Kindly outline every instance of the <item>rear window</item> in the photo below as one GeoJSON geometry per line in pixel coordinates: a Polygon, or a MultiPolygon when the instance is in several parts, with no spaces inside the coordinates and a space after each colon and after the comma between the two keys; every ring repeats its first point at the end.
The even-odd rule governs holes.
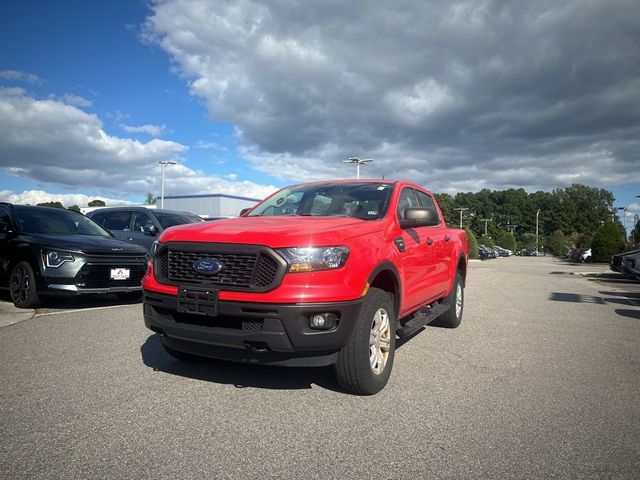
{"type": "Polygon", "coordinates": [[[154,214],[161,225],[163,229],[178,225],[188,224],[193,223],[203,222],[204,220],[198,216],[189,213],[175,212],[165,212],[155,211],[154,214]]]}

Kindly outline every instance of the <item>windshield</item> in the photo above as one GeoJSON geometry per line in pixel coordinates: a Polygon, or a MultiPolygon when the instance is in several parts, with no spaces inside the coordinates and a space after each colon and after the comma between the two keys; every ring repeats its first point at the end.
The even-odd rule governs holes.
{"type": "Polygon", "coordinates": [[[109,233],[90,219],[79,213],[65,209],[23,206],[15,206],[14,210],[19,221],[20,229],[23,233],[44,234],[67,234],[111,237],[109,233]]]}
{"type": "Polygon", "coordinates": [[[187,213],[170,212],[165,212],[155,211],[154,213],[156,217],[161,225],[163,229],[178,225],[202,222],[205,220],[195,215],[187,213]]]}
{"type": "Polygon", "coordinates": [[[309,216],[346,216],[368,220],[375,220],[383,217],[386,213],[393,188],[393,183],[361,182],[344,183],[305,184],[286,188],[278,192],[254,208],[247,216],[284,216],[288,215],[309,216]]]}

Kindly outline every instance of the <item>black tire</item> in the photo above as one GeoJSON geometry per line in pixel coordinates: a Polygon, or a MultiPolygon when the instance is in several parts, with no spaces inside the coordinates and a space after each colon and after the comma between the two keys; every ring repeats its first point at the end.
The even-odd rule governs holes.
{"type": "Polygon", "coordinates": [[[334,369],[338,382],[346,390],[357,395],[374,395],[384,388],[388,381],[392,368],[395,354],[396,322],[393,300],[385,291],[375,288],[370,288],[357,318],[351,335],[345,346],[339,352],[334,369]]]}
{"type": "Polygon", "coordinates": [[[9,285],[10,293],[10,297],[12,301],[17,308],[34,308],[41,304],[37,291],[36,281],[34,272],[30,264],[26,261],[22,261],[15,265],[11,271],[9,285]]]}
{"type": "Polygon", "coordinates": [[[199,356],[184,352],[173,349],[169,347],[162,341],[163,346],[166,352],[172,357],[178,360],[190,363],[196,363],[200,362],[204,360],[204,358],[199,356]]]}
{"type": "Polygon", "coordinates": [[[464,283],[461,274],[457,272],[451,290],[444,303],[449,305],[450,309],[435,320],[434,324],[441,327],[450,328],[455,328],[459,326],[461,322],[464,308],[464,283]]]}

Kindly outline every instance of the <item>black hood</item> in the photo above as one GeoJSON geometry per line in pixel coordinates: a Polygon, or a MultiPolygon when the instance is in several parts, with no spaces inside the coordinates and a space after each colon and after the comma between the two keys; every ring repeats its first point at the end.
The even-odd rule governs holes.
{"type": "Polygon", "coordinates": [[[110,237],[83,235],[45,234],[25,234],[25,237],[29,239],[30,243],[41,245],[48,248],[55,248],[80,252],[88,254],[115,255],[130,255],[143,256],[147,253],[144,248],[136,244],[110,237]]]}

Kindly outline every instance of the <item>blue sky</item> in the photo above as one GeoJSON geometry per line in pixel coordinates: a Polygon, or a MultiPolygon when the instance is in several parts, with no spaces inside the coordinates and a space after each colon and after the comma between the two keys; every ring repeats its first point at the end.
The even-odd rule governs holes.
{"type": "Polygon", "coordinates": [[[68,205],[99,197],[111,201],[143,201],[146,192],[159,193],[159,159],[172,159],[180,165],[167,168],[166,194],[221,193],[259,197],[291,182],[352,176],[354,172],[341,161],[355,155],[376,159],[363,170],[363,176],[411,179],[439,193],[522,187],[528,191],[545,190],[581,183],[613,191],[617,205],[637,209],[640,192],[640,61],[639,13],[634,2],[620,0],[608,5],[584,1],[529,5],[494,2],[423,1],[334,3],[170,0],[89,2],[64,0],[59,2],[25,0],[1,3],[0,12],[0,198],[16,201],[59,199],[68,205]]]}

